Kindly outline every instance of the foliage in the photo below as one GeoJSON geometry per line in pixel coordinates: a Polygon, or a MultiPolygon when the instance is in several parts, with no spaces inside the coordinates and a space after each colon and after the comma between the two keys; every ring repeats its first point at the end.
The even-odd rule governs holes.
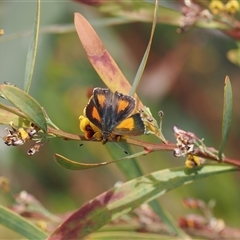
{"type": "MultiPolygon", "coordinates": [[[[68,239],[109,239],[113,238],[126,239],[130,236],[134,239],[158,239],[173,238],[190,239],[190,237],[201,236],[208,239],[240,235],[240,230],[225,226],[224,221],[215,217],[213,213],[213,205],[194,199],[183,201],[188,207],[199,209],[202,214],[181,217],[178,223],[168,212],[168,208],[156,200],[160,196],[164,197],[167,192],[185,185],[207,177],[210,184],[203,197],[201,191],[203,182],[197,185],[200,189],[197,196],[206,200],[210,198],[211,181],[216,175],[231,172],[231,178],[235,178],[234,171],[238,171],[239,160],[231,158],[224,154],[227,143],[232,142],[230,128],[234,111],[233,104],[234,99],[230,77],[226,76],[224,90],[221,138],[215,138],[221,143],[218,150],[205,144],[213,133],[210,129],[214,122],[205,125],[208,130],[200,131],[201,138],[193,129],[191,118],[196,118],[196,124],[209,120],[208,116],[219,114],[207,103],[211,101],[205,96],[213,96],[209,83],[199,83],[199,88],[190,81],[181,87],[180,82],[180,70],[187,61],[183,58],[190,56],[197,63],[199,58],[205,60],[206,56],[196,50],[197,41],[190,45],[179,39],[178,47],[170,51],[159,66],[150,71],[146,64],[153,62],[150,54],[160,57],[150,48],[157,49],[159,42],[156,47],[154,41],[157,36],[157,28],[162,27],[169,31],[175,26],[179,35],[191,33],[194,39],[198,33],[193,31],[203,27],[211,32],[218,30],[238,41],[238,28],[239,2],[235,0],[224,1],[216,0],[203,2],[193,1],[180,4],[178,10],[173,10],[173,1],[160,3],[156,0],[154,5],[147,1],[130,2],[78,1],[83,14],[74,13],[74,29],[71,24],[40,27],[40,0],[36,6],[35,20],[28,51],[23,90],[19,87],[20,82],[8,81],[0,85],[0,94],[3,100],[0,104],[0,124],[8,125],[7,132],[2,138],[6,146],[17,146],[21,149],[27,148],[27,154],[36,158],[31,164],[40,168],[32,171],[31,180],[39,178],[47,184],[54,183],[67,184],[67,177],[71,177],[73,185],[85,185],[88,191],[91,187],[91,177],[96,176],[108,182],[108,176],[98,167],[117,164],[119,170],[112,168],[117,174],[120,169],[124,183],[117,184],[113,189],[108,185],[101,191],[97,191],[98,181],[93,181],[93,195],[89,197],[86,191],[82,200],[87,202],[80,207],[69,204],[64,210],[64,215],[53,214],[53,207],[50,213],[33,195],[23,191],[16,196],[9,186],[8,179],[1,177],[0,182],[6,199],[11,199],[12,204],[8,201],[8,208],[1,206],[0,223],[27,238],[68,239]],[[82,95],[92,99],[92,89],[86,90],[92,85],[103,85],[95,80],[96,74],[88,70],[88,63],[80,61],[81,56],[72,52],[72,56],[82,65],[76,74],[68,71],[69,65],[61,63],[61,46],[56,50],[57,58],[50,63],[48,81],[36,81],[45,77],[37,70],[37,57],[41,52],[43,46],[37,44],[40,36],[44,33],[65,33],[67,37],[75,30],[91,64],[105,85],[113,92],[118,91],[132,104],[136,102],[136,108],[131,114],[140,114],[144,124],[146,136],[133,137],[126,131],[122,134],[117,134],[112,131],[108,137],[106,145],[99,147],[97,151],[89,146],[101,145],[103,131],[90,122],[84,111],[87,101],[82,95]],[[128,23],[131,29],[133,22],[151,23],[151,27],[142,23],[135,23],[136,28],[141,24],[152,31],[146,34],[142,29],[143,37],[150,34],[132,85],[127,79],[93,27],[99,24],[103,26],[128,23]],[[182,110],[176,103],[171,113],[168,109],[174,100],[166,101],[166,111],[158,111],[158,118],[154,117],[158,106],[156,102],[161,89],[165,89],[165,95],[171,95],[171,90],[180,94],[179,100],[187,98],[182,110]],[[158,155],[155,159],[154,153],[171,151],[175,158],[185,157],[185,167],[173,167],[163,170],[150,169],[148,174],[148,165],[161,160],[162,164],[174,162],[168,155],[158,155]],[[50,173],[58,165],[49,166],[52,149],[58,149],[54,159],[63,169],[55,171],[56,175],[50,173]],[[90,23],[83,15],[93,11],[102,13],[97,21],[90,23]],[[68,174],[65,169],[93,171],[95,167],[94,174],[85,173],[83,178],[71,170],[68,174]],[[188,114],[187,108],[192,104],[201,115],[188,114]],[[77,127],[75,115],[79,116],[79,125],[82,132],[80,136],[76,127],[71,128],[73,121],[77,127]],[[77,141],[85,146],[76,151],[71,140],[77,141]],[[146,171],[138,160],[144,158],[148,160],[146,171]],[[146,100],[135,93],[139,91],[144,93],[146,87],[146,100]],[[43,180],[41,173],[51,171],[47,178],[43,180]],[[171,125],[174,133],[169,134],[167,128],[171,125]],[[159,80],[150,77],[159,73],[159,80]],[[202,93],[207,101],[206,105],[201,98],[202,93]],[[76,76],[80,76],[80,82],[76,83],[76,76]],[[30,85],[35,93],[30,95],[30,85]],[[146,71],[149,75],[149,80],[144,75],[146,71]],[[63,108],[64,103],[68,106],[67,110],[63,108]],[[170,88],[164,78],[168,78],[170,88]],[[38,161],[38,156],[45,162],[38,161]],[[62,143],[58,140],[69,140],[62,143]],[[62,151],[71,147],[70,151],[62,151]],[[108,161],[110,153],[112,161],[108,161]],[[79,161],[71,160],[78,157],[79,161]],[[78,105],[77,101],[81,102],[82,106],[78,105]],[[179,86],[183,91],[178,92],[179,86]],[[179,110],[180,118],[176,114],[179,110]],[[128,154],[123,157],[124,152],[128,154]]],[[[9,35],[4,28],[0,33],[0,44],[6,44],[12,39],[22,37],[31,32],[19,32],[9,35]]],[[[230,181],[224,181],[219,185],[219,193],[215,197],[217,203],[226,198],[222,194],[222,185],[226,184],[230,194],[235,189],[230,181]]],[[[238,65],[238,50],[229,50],[227,57],[233,63],[238,65]]],[[[199,76],[214,75],[200,60],[199,76]]],[[[53,197],[62,191],[49,187],[50,199],[55,206],[59,199],[53,197]]],[[[29,159],[22,158],[15,163],[22,169],[29,164],[29,159]]],[[[138,42],[138,38],[131,40],[131,30],[125,37],[133,44],[138,42]]],[[[135,123],[131,117],[125,116],[133,128],[135,123]]],[[[112,38],[108,43],[116,48],[117,44],[112,38]]],[[[172,36],[167,44],[173,45],[176,40],[172,36]]],[[[3,166],[1,174],[7,176],[7,168],[3,166]]],[[[175,197],[170,202],[180,208],[175,197]]],[[[128,63],[131,53],[127,51],[125,56],[128,63]]],[[[230,67],[224,75],[233,75],[230,67]]],[[[167,36],[159,36],[164,39],[169,37],[167,31],[163,31],[167,36]]],[[[61,39],[54,44],[62,46],[61,39]]],[[[235,221],[232,209],[230,218],[235,221]]],[[[47,194],[42,202],[47,203],[47,194]]],[[[64,197],[59,206],[64,206],[64,197]]],[[[230,153],[234,152],[234,144],[231,148],[230,153]]],[[[67,197],[71,198],[69,193],[65,190],[67,197]]],[[[41,19],[46,13],[42,10],[41,19]]],[[[189,195],[194,195],[193,191],[189,191],[189,195]]],[[[196,77],[196,82],[202,78],[196,77]]]]}

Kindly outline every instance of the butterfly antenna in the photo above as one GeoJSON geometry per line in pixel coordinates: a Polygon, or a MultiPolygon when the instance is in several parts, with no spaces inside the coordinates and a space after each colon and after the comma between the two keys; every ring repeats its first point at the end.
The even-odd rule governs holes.
{"type": "MultiPolygon", "coordinates": [[[[119,147],[126,155],[130,154],[125,150],[118,144],[116,143],[118,142],[112,141],[115,145],[119,147]]],[[[83,143],[82,143],[78,145],[80,146],[79,147],[83,146],[83,143]]]]}
{"type": "Polygon", "coordinates": [[[118,142],[113,141],[113,143],[117,146],[127,155],[130,154],[125,150],[118,144],[116,143],[118,142]]]}

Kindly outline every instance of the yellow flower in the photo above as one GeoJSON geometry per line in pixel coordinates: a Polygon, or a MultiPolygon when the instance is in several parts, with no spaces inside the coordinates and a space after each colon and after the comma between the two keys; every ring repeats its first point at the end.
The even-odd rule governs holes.
{"type": "Polygon", "coordinates": [[[200,158],[200,157],[189,154],[188,153],[187,158],[185,162],[185,166],[188,168],[194,168],[192,167],[200,166],[202,162],[202,158],[200,158]]]}
{"type": "Polygon", "coordinates": [[[19,128],[17,133],[18,137],[24,141],[25,142],[30,139],[28,132],[24,130],[26,129],[22,128],[19,128]]]}
{"type": "Polygon", "coordinates": [[[102,138],[102,134],[100,129],[96,127],[93,123],[90,122],[88,118],[87,118],[82,115],[79,118],[80,123],[79,124],[80,130],[86,134],[84,135],[86,139],[92,139],[101,140],[102,138]]]}
{"type": "Polygon", "coordinates": [[[225,11],[230,14],[232,15],[239,11],[240,5],[239,7],[239,2],[236,0],[230,0],[229,2],[228,0],[228,4],[227,2],[225,6],[225,11]]]}
{"type": "Polygon", "coordinates": [[[219,0],[212,0],[209,6],[209,8],[214,15],[220,14],[219,13],[224,11],[224,4],[219,0]]]}

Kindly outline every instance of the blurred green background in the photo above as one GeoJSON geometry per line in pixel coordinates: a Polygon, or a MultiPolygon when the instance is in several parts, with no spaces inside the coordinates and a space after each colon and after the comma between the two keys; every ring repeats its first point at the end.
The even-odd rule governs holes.
{"type": "MultiPolygon", "coordinates": [[[[239,158],[239,146],[240,136],[239,125],[240,111],[239,106],[240,96],[238,92],[240,88],[239,68],[228,61],[226,55],[229,50],[237,47],[237,42],[218,31],[194,28],[183,34],[176,33],[177,27],[158,23],[148,63],[137,92],[145,105],[149,107],[156,118],[159,110],[164,110],[163,132],[169,141],[174,141],[172,127],[176,125],[184,130],[193,132],[200,138],[204,138],[206,145],[218,148],[220,143],[224,80],[226,75],[230,77],[233,89],[234,98],[233,118],[231,131],[225,154],[232,158],[239,158]]],[[[110,161],[111,157],[103,144],[88,142],[79,148],[79,142],[54,139],[44,145],[40,152],[31,157],[27,157],[27,151],[31,145],[27,144],[20,147],[7,147],[4,142],[0,143],[0,176],[6,176],[10,181],[12,193],[17,193],[24,190],[35,196],[48,210],[54,213],[63,213],[77,208],[87,201],[112,187],[118,181],[126,180],[116,165],[112,165],[85,171],[71,171],[63,169],[54,162],[53,154],[58,153],[72,159],[84,162],[91,162],[110,161]]],[[[104,87],[103,83],[90,64],[75,31],[62,34],[41,33],[39,43],[33,82],[30,93],[45,109],[52,121],[61,129],[71,133],[80,134],[78,118],[88,101],[87,92],[91,87],[104,87]]],[[[137,22],[120,25],[104,25],[103,20],[109,16],[99,13],[96,8],[68,1],[59,2],[55,1],[43,1],[41,5],[41,28],[56,24],[73,24],[73,12],[80,12],[92,23],[104,44],[128,80],[132,82],[147,45],[151,29],[151,23],[137,22]]],[[[4,29],[5,34],[0,39],[0,69],[1,85],[5,80],[23,89],[24,73],[29,42],[32,37],[28,34],[32,28],[36,5],[34,2],[19,2],[5,1],[0,3],[0,29],[4,29]],[[9,40],[6,36],[13,36],[9,40]]],[[[226,224],[235,227],[239,227],[240,207],[239,174],[229,173],[208,178],[180,188],[166,194],[159,199],[164,208],[170,212],[176,219],[190,212],[180,204],[183,197],[199,198],[208,202],[212,199],[216,200],[215,216],[224,220],[226,224]]],[[[155,152],[140,158],[138,162],[145,173],[167,168],[184,165],[185,158],[174,158],[171,152],[155,152]]],[[[6,206],[11,203],[6,195],[0,192],[0,203],[6,206]]],[[[160,142],[155,136],[144,136],[140,139],[152,142],[160,142]]],[[[2,137],[6,134],[4,130],[6,126],[1,126],[0,131],[2,137]]],[[[133,152],[141,151],[141,148],[134,148],[133,152]]],[[[114,144],[108,143],[111,147],[116,148],[114,144]]],[[[120,153],[119,158],[125,155],[120,153]]]]}

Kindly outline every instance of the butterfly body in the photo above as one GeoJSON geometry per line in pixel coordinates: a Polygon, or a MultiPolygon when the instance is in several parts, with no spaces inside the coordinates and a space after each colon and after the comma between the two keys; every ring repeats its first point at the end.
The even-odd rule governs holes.
{"type": "Polygon", "coordinates": [[[90,99],[85,109],[85,114],[88,119],[96,126],[101,130],[102,136],[102,143],[105,144],[110,136],[111,134],[123,136],[135,136],[140,135],[145,133],[145,126],[141,117],[140,113],[133,113],[136,107],[136,101],[133,97],[117,92],[112,93],[109,89],[101,88],[94,88],[92,97],[90,99]]]}

